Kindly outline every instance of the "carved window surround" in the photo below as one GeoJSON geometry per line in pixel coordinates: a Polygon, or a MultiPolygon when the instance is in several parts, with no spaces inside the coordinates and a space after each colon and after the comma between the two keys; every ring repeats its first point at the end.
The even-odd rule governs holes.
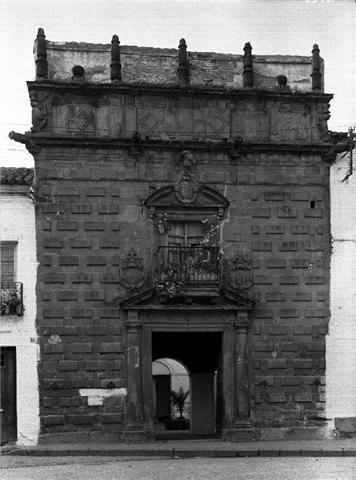
{"type": "Polygon", "coordinates": [[[156,239],[156,246],[154,284],[163,302],[173,298],[201,295],[210,297],[213,293],[211,289],[219,289],[221,282],[221,261],[218,246],[204,245],[204,227],[210,219],[221,220],[229,203],[227,199],[218,192],[207,186],[199,184],[197,180],[197,163],[191,152],[184,150],[179,155],[177,161],[177,179],[174,185],[168,185],[150,194],[146,199],[144,203],[159,235],[156,239]]]}
{"type": "Polygon", "coordinates": [[[150,218],[154,218],[157,214],[165,214],[168,221],[179,220],[201,221],[204,218],[216,215],[221,219],[224,217],[224,213],[230,203],[225,197],[215,190],[205,185],[199,185],[197,195],[193,202],[188,204],[182,204],[175,195],[174,186],[166,186],[154,192],[147,197],[144,204],[147,207],[150,218]]]}

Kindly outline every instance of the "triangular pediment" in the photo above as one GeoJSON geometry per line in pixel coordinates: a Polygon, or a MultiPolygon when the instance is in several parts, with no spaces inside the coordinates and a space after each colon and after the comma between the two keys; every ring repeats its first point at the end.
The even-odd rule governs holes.
{"type": "Polygon", "coordinates": [[[250,298],[229,290],[222,288],[212,298],[200,297],[196,297],[193,302],[188,295],[189,302],[184,298],[176,299],[163,303],[159,295],[158,295],[153,288],[139,293],[134,294],[122,301],[120,305],[125,310],[212,310],[232,310],[249,311],[253,309],[255,302],[250,298]]]}

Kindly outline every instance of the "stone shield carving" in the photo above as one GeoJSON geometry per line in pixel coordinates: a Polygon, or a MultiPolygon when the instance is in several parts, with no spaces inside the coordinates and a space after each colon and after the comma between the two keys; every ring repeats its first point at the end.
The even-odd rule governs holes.
{"type": "Polygon", "coordinates": [[[251,259],[247,255],[241,254],[237,254],[233,259],[229,261],[229,265],[228,269],[227,280],[229,287],[234,290],[245,290],[249,289],[252,285],[252,272],[251,274],[252,264],[251,259]]]}
{"type": "Polygon", "coordinates": [[[198,187],[196,183],[189,172],[185,172],[182,177],[182,178],[177,181],[175,185],[175,193],[178,200],[183,203],[191,203],[195,200],[198,193],[198,187]]]}
{"type": "Polygon", "coordinates": [[[199,189],[198,185],[195,180],[196,172],[196,161],[190,151],[185,150],[180,153],[178,159],[177,166],[182,172],[180,177],[177,181],[174,188],[177,199],[182,203],[188,204],[194,202],[197,196],[199,189]]]}
{"type": "Polygon", "coordinates": [[[122,285],[127,289],[131,291],[139,290],[143,286],[144,282],[144,271],[143,260],[139,257],[133,248],[131,248],[128,253],[125,259],[123,259],[121,264],[120,271],[120,280],[122,285]]]}

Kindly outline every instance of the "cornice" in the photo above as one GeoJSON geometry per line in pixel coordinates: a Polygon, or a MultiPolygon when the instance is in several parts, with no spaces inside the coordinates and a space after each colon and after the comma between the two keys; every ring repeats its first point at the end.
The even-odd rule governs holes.
{"type": "Polygon", "coordinates": [[[296,102],[314,101],[324,103],[328,102],[333,98],[333,94],[309,92],[296,92],[288,90],[265,90],[253,88],[236,88],[219,86],[186,85],[170,84],[166,83],[162,84],[138,83],[138,84],[119,82],[121,83],[110,83],[96,84],[88,82],[79,83],[75,82],[65,82],[45,80],[27,81],[28,91],[50,91],[60,93],[67,93],[92,96],[117,93],[121,94],[154,95],[203,97],[219,97],[228,99],[245,98],[252,98],[257,99],[262,97],[273,100],[280,100],[296,102]]]}
{"type": "Polygon", "coordinates": [[[241,154],[256,153],[289,153],[319,155],[323,155],[329,153],[333,145],[327,144],[265,143],[261,143],[245,142],[237,143],[233,140],[212,141],[206,140],[175,140],[169,141],[156,139],[135,141],[131,138],[117,138],[86,136],[75,136],[39,134],[34,133],[31,136],[32,141],[39,147],[54,148],[81,148],[120,149],[129,149],[133,154],[138,155],[142,154],[146,150],[158,149],[169,150],[182,150],[186,149],[198,151],[211,152],[224,152],[230,156],[238,158],[241,154]]]}

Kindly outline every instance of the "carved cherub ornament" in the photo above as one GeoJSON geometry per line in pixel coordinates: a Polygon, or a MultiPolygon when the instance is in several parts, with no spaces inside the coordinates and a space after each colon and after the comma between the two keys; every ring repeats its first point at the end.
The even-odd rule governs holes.
{"type": "Polygon", "coordinates": [[[48,117],[46,110],[43,105],[43,101],[42,103],[36,96],[32,94],[30,97],[30,99],[32,110],[32,126],[31,131],[33,132],[37,132],[43,129],[46,125],[48,117]]]}

